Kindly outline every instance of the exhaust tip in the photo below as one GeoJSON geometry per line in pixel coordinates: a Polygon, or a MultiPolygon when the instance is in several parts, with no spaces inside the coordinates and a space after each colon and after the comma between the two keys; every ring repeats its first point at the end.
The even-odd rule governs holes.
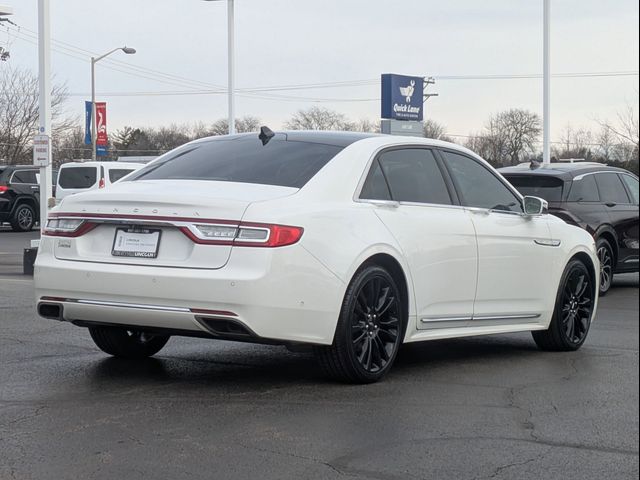
{"type": "Polygon", "coordinates": [[[63,320],[62,313],[62,305],[53,303],[41,302],[38,306],[37,310],[39,315],[44,318],[62,321],[63,320]]]}

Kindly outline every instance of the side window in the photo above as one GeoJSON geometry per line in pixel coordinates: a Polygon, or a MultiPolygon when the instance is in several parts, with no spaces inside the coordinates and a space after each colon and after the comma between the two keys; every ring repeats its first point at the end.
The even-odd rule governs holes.
{"type": "Polygon", "coordinates": [[[631,193],[634,204],[638,205],[640,202],[639,183],[638,179],[626,174],[622,174],[621,177],[631,193]]]}
{"type": "Polygon", "coordinates": [[[521,201],[492,171],[480,163],[466,156],[446,151],[441,151],[449,168],[459,194],[464,206],[522,213],[521,201]]]}
{"type": "Polygon", "coordinates": [[[12,183],[25,184],[37,184],[36,170],[17,170],[13,175],[11,181],[12,183]]]}
{"type": "Polygon", "coordinates": [[[386,151],[380,155],[379,160],[383,173],[389,187],[392,199],[398,201],[450,205],[452,202],[441,171],[431,150],[414,148],[386,151]]]}
{"type": "Polygon", "coordinates": [[[627,193],[618,174],[614,173],[600,173],[595,175],[598,187],[602,201],[606,203],[626,204],[630,203],[627,193]]]}
{"type": "Polygon", "coordinates": [[[373,163],[368,176],[362,189],[360,199],[379,200],[391,200],[391,196],[385,179],[382,173],[382,171],[377,158],[373,163]]]}
{"type": "Polygon", "coordinates": [[[595,175],[586,175],[583,177],[577,177],[573,181],[567,202],[600,202],[600,197],[597,185],[596,184],[595,175]]]}

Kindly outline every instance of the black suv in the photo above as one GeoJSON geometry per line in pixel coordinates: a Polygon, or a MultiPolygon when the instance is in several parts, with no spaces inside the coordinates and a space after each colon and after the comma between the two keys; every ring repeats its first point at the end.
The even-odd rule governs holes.
{"type": "Polygon", "coordinates": [[[614,273],[638,272],[639,263],[639,178],[625,170],[591,162],[561,163],[553,163],[547,167],[534,163],[499,169],[501,174],[524,195],[531,195],[546,199],[549,203],[549,212],[571,224],[584,228],[595,238],[601,265],[601,276],[600,293],[604,294],[609,291],[614,273]]]}
{"type": "MultiPolygon", "coordinates": [[[[30,231],[39,220],[39,169],[33,166],[24,166],[18,165],[4,166],[0,165],[0,223],[9,222],[14,231],[30,231]]],[[[55,185],[57,172],[53,171],[53,184],[55,185]]]]}

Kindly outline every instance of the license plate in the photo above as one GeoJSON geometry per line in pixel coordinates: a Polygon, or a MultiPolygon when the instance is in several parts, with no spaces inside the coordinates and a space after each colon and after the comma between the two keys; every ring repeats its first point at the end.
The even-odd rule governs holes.
{"type": "Polygon", "coordinates": [[[156,258],[157,256],[161,231],[141,228],[117,228],[115,236],[112,251],[113,256],[135,257],[148,258],[156,258]]]}

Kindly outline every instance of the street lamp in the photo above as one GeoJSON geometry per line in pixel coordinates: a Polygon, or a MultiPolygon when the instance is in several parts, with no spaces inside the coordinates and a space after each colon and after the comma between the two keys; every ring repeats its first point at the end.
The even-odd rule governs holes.
{"type": "Polygon", "coordinates": [[[120,50],[121,50],[126,54],[136,54],[136,49],[124,46],[116,48],[98,57],[91,57],[91,100],[92,104],[91,113],[91,121],[92,129],[91,133],[92,145],[92,160],[96,161],[97,153],[96,154],[97,147],[97,125],[96,110],[95,87],[95,64],[106,57],[120,50]]]}
{"type": "MultiPolygon", "coordinates": [[[[234,0],[227,0],[228,39],[228,131],[230,135],[235,134],[235,79],[234,36],[234,0]]],[[[219,0],[203,0],[206,1],[221,1],[219,0]]]]}

